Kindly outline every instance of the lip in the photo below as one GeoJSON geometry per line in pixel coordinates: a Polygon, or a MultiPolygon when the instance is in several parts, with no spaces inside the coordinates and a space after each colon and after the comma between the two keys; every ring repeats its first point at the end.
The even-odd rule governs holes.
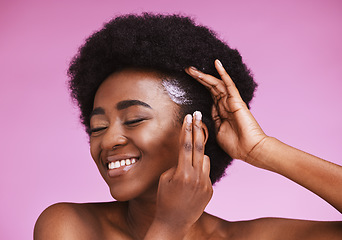
{"type": "Polygon", "coordinates": [[[141,159],[138,156],[129,154],[117,154],[115,155],[110,155],[105,157],[103,163],[105,169],[106,169],[108,177],[112,178],[120,176],[126,173],[137,164],[137,162],[141,159]],[[119,161],[129,159],[131,159],[134,158],[136,159],[136,163],[126,166],[122,166],[118,168],[110,169],[108,169],[108,164],[111,162],[119,161]]]}
{"type": "Polygon", "coordinates": [[[140,157],[135,155],[122,154],[118,155],[120,154],[116,155],[112,155],[105,157],[104,165],[107,166],[108,164],[108,163],[112,162],[119,161],[127,159],[136,158],[136,159],[140,159],[140,157]]]}
{"type": "Polygon", "coordinates": [[[137,163],[134,163],[134,164],[127,166],[122,166],[118,168],[112,169],[107,169],[107,173],[108,177],[113,178],[118,177],[126,173],[133,168],[134,168],[137,163]]]}

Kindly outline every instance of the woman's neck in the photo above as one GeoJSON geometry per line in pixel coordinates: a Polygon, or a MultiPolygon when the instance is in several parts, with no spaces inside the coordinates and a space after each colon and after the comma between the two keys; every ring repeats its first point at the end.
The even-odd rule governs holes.
{"type": "MultiPolygon", "coordinates": [[[[131,200],[127,203],[127,207],[126,216],[125,216],[128,229],[132,236],[136,239],[143,239],[150,227],[154,219],[156,208],[156,198],[152,199],[137,199],[131,200]]],[[[192,227],[187,237],[190,236],[190,239],[195,239],[198,237],[191,237],[192,236],[197,236],[199,232],[201,236],[204,235],[204,231],[206,219],[208,220],[208,216],[205,212],[201,217],[192,227]]],[[[212,224],[216,225],[217,221],[213,221],[213,219],[210,220],[212,224]]]]}
{"type": "Polygon", "coordinates": [[[126,218],[127,225],[129,230],[132,234],[132,236],[139,238],[137,239],[142,239],[146,234],[152,223],[154,219],[156,208],[156,196],[153,196],[155,197],[142,198],[130,200],[128,203],[126,218]]]}

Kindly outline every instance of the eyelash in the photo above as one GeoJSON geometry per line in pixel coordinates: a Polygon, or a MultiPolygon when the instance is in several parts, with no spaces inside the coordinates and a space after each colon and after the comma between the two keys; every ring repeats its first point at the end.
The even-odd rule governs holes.
{"type": "Polygon", "coordinates": [[[90,134],[98,132],[102,130],[106,129],[106,127],[98,127],[100,128],[96,128],[90,129],[90,134]]]}
{"type": "MultiPolygon", "coordinates": [[[[131,125],[139,123],[145,120],[146,119],[140,118],[142,119],[136,119],[129,121],[124,122],[125,125],[131,125]]],[[[90,129],[90,134],[98,132],[107,128],[108,127],[100,127],[96,128],[90,129]]]]}
{"type": "Polygon", "coordinates": [[[138,119],[136,119],[129,121],[124,122],[125,125],[132,125],[143,121],[146,119],[140,118],[138,119]]]}

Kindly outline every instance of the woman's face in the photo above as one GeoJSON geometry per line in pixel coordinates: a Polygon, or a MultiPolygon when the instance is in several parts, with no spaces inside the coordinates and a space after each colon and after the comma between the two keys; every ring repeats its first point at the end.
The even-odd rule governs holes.
{"type": "Polygon", "coordinates": [[[91,154],[102,176],[107,183],[114,198],[120,201],[125,201],[139,197],[146,197],[155,196],[157,189],[160,175],[168,169],[176,165],[178,160],[179,135],[181,127],[180,123],[176,121],[179,108],[170,98],[161,85],[162,81],[155,72],[132,69],[127,69],[111,75],[102,83],[97,92],[94,101],[94,107],[90,122],[91,131],[90,144],[91,154]]]}

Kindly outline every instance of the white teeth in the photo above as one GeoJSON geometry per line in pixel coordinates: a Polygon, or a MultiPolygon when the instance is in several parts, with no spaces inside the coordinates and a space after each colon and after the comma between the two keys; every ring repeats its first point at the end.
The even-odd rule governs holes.
{"type": "Polygon", "coordinates": [[[126,159],[125,164],[128,165],[126,166],[131,165],[131,160],[130,159],[126,159]]]}
{"type": "Polygon", "coordinates": [[[136,162],[136,158],[132,158],[130,159],[120,160],[113,162],[109,162],[108,165],[108,169],[114,169],[118,168],[122,166],[128,166],[134,164],[136,162]]]}
{"type": "Polygon", "coordinates": [[[109,170],[110,169],[114,169],[115,165],[114,162],[110,162],[108,165],[109,170]]]}

